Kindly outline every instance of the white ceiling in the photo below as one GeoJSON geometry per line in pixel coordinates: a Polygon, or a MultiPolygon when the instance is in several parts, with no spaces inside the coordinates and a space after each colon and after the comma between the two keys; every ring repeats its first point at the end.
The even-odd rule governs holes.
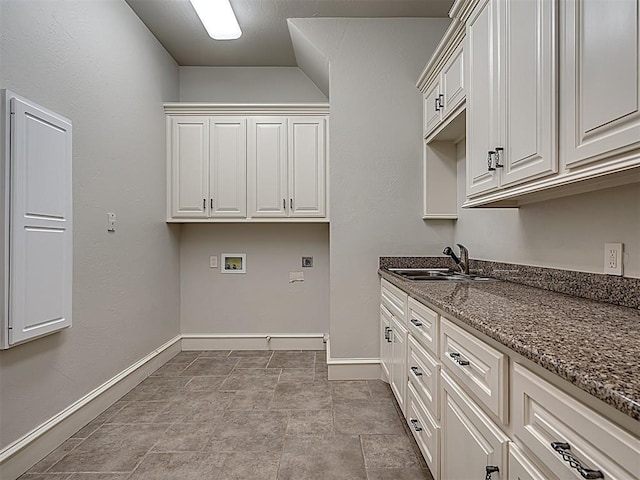
{"type": "Polygon", "coordinates": [[[243,32],[241,39],[229,41],[215,41],[209,37],[188,0],[125,0],[180,66],[297,66],[286,18],[337,17],[446,17],[454,0],[230,0],[243,32]]]}

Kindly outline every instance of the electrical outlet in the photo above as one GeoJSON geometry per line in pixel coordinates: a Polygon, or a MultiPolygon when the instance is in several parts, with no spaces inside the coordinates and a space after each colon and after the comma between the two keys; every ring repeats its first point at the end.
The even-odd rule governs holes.
{"type": "Polygon", "coordinates": [[[623,243],[606,243],[604,249],[604,273],[606,274],[622,276],[623,272],[623,243]]]}

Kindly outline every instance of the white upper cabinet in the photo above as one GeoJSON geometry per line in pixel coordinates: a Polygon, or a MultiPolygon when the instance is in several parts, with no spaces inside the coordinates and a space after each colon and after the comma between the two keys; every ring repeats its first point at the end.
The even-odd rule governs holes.
{"type": "Polygon", "coordinates": [[[325,186],[326,182],[325,161],[325,119],[320,117],[291,117],[288,124],[289,182],[289,216],[304,217],[325,217],[325,186]]]}
{"type": "Polygon", "coordinates": [[[208,212],[207,207],[209,200],[209,117],[169,117],[169,163],[171,170],[170,199],[171,216],[178,218],[205,218],[208,212]]]}
{"type": "Polygon", "coordinates": [[[557,4],[555,0],[532,0],[526,1],[486,0],[479,3],[467,21],[468,92],[467,121],[467,196],[470,197],[553,173],[557,171],[556,122],[557,115],[556,96],[556,44],[557,4]]]}
{"type": "Polygon", "coordinates": [[[323,221],[326,217],[326,182],[327,152],[326,137],[328,106],[323,104],[285,105],[164,104],[167,116],[168,188],[168,222],[323,221]]]}
{"type": "Polygon", "coordinates": [[[443,68],[441,76],[440,97],[439,104],[442,120],[447,119],[451,113],[455,111],[460,104],[465,100],[466,90],[465,92],[464,69],[464,49],[461,43],[451,56],[443,68]]]}
{"type": "Polygon", "coordinates": [[[250,119],[250,138],[248,152],[248,180],[250,195],[250,217],[286,217],[288,212],[287,207],[288,198],[287,185],[287,147],[286,143],[287,133],[287,118],[275,117],[258,117],[250,119]]]}
{"type": "Polygon", "coordinates": [[[213,117],[210,121],[209,203],[209,215],[213,217],[246,217],[246,118],[240,117],[213,117]]]}
{"type": "Polygon", "coordinates": [[[9,127],[3,133],[8,133],[8,138],[4,138],[4,175],[2,229],[5,242],[3,265],[5,270],[4,277],[8,282],[4,283],[1,342],[0,348],[6,348],[72,326],[73,243],[72,222],[72,126],[70,121],[8,91],[3,91],[3,122],[9,127]]]}
{"type": "Polygon", "coordinates": [[[562,150],[567,167],[574,167],[640,146],[640,2],[636,0],[618,0],[614,2],[602,0],[567,1],[563,2],[564,24],[561,100],[562,104],[562,150]]]}

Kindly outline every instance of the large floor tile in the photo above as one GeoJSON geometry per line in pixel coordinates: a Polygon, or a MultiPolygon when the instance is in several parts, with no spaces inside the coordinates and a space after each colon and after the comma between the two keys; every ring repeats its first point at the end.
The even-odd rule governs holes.
{"type": "Polygon", "coordinates": [[[189,364],[190,363],[201,355],[202,351],[182,351],[170,359],[166,364],[181,363],[185,363],[189,364]]]}
{"type": "Polygon", "coordinates": [[[107,472],[114,473],[131,472],[156,442],[158,438],[167,429],[168,425],[137,424],[139,425],[104,425],[68,454],[50,468],[49,472],[107,472]]]}
{"type": "Polygon", "coordinates": [[[314,368],[283,368],[278,383],[288,383],[305,384],[314,382],[315,372],[314,368]]]}
{"type": "Polygon", "coordinates": [[[275,351],[272,356],[267,367],[270,368],[314,368],[315,362],[315,353],[312,351],[275,351]]]}
{"type": "Polygon", "coordinates": [[[170,426],[160,437],[152,450],[154,452],[195,452],[202,451],[208,444],[218,423],[217,421],[208,421],[201,423],[177,423],[170,426]]]}
{"type": "Polygon", "coordinates": [[[239,412],[227,411],[221,420],[212,437],[208,447],[209,451],[224,452],[281,451],[288,421],[288,414],[279,412],[239,412]]]}
{"type": "Polygon", "coordinates": [[[202,358],[198,358],[191,363],[188,367],[181,372],[181,376],[209,376],[228,375],[233,369],[237,362],[237,359],[202,358]]]}
{"type": "Polygon", "coordinates": [[[37,473],[44,473],[53,465],[78,446],[84,439],[79,438],[70,438],[31,468],[26,472],[30,474],[37,473]]]}
{"type": "Polygon", "coordinates": [[[162,366],[152,373],[152,376],[169,377],[173,377],[178,376],[187,368],[189,364],[185,363],[167,363],[162,366]]]}
{"type": "Polygon", "coordinates": [[[131,402],[126,405],[118,412],[114,416],[109,419],[107,423],[114,424],[154,423],[154,418],[169,405],[168,401],[139,401],[135,402],[131,402]]]}
{"type": "Polygon", "coordinates": [[[330,389],[321,384],[293,384],[285,383],[277,385],[271,408],[275,410],[315,410],[330,409],[332,405],[330,389]]]}
{"type": "Polygon", "coordinates": [[[160,412],[155,419],[155,423],[190,423],[211,422],[219,419],[222,415],[223,410],[227,407],[231,400],[233,394],[229,394],[228,400],[218,403],[212,402],[208,400],[190,400],[171,402],[164,411],[160,412]]]}
{"type": "Polygon", "coordinates": [[[72,474],[68,480],[126,480],[130,477],[128,473],[124,474],[108,473],[93,473],[86,472],[82,473],[76,473],[72,474]]]}
{"type": "Polygon", "coordinates": [[[78,438],[83,439],[88,437],[107,421],[111,418],[118,412],[126,405],[128,404],[127,402],[119,401],[116,402],[95,418],[74,434],[71,438],[78,438]]]}
{"type": "Polygon", "coordinates": [[[433,478],[428,470],[414,469],[377,469],[367,470],[368,480],[433,480],[433,478]]]}
{"type": "Polygon", "coordinates": [[[216,479],[217,480],[249,480],[253,479],[266,480],[276,480],[277,478],[280,456],[280,452],[253,452],[249,455],[242,453],[231,453],[227,455],[216,479]]]}
{"type": "Polygon", "coordinates": [[[229,376],[223,375],[225,376],[202,376],[192,377],[186,385],[184,389],[188,391],[208,391],[217,390],[228,377],[229,376]]]}
{"type": "Polygon", "coordinates": [[[320,436],[309,435],[305,436],[287,436],[285,442],[281,459],[278,480],[366,480],[366,475],[363,456],[359,437],[354,435],[330,435],[320,436]]]}
{"type": "Polygon", "coordinates": [[[286,434],[291,435],[328,434],[334,434],[333,417],[332,410],[327,410],[311,411],[303,410],[301,411],[292,411],[290,414],[286,434]]]}
{"type": "Polygon", "coordinates": [[[270,358],[274,352],[271,350],[234,350],[230,352],[229,357],[253,357],[270,358]]]}
{"type": "Polygon", "coordinates": [[[274,390],[241,390],[235,392],[234,396],[227,408],[229,410],[268,410],[272,402],[274,395],[274,390]]]}
{"type": "Polygon", "coordinates": [[[334,425],[337,433],[362,435],[363,434],[385,434],[400,435],[404,433],[404,429],[400,418],[393,403],[370,400],[350,400],[341,402],[334,402],[334,425]]]}
{"type": "Polygon", "coordinates": [[[362,435],[361,439],[365,462],[366,469],[385,469],[394,468],[398,469],[411,468],[419,468],[420,464],[412,447],[411,442],[405,434],[400,434],[396,435],[362,435]]]}
{"type": "Polygon", "coordinates": [[[347,399],[345,400],[367,400],[371,398],[369,387],[366,381],[331,381],[330,386],[333,400],[347,399]]]}
{"type": "Polygon", "coordinates": [[[129,480],[203,480],[216,479],[219,470],[224,460],[225,455],[214,453],[150,453],[143,460],[131,476],[129,480]]]}
{"type": "Polygon", "coordinates": [[[222,384],[218,389],[227,391],[250,390],[266,390],[275,389],[280,375],[280,369],[235,369],[222,384]]]}

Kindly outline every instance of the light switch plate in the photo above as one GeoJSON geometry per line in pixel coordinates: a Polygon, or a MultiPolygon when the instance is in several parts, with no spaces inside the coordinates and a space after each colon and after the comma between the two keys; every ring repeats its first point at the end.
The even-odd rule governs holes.
{"type": "Polygon", "coordinates": [[[218,266],[218,259],[217,255],[212,255],[211,257],[210,255],[210,260],[209,267],[212,268],[217,268],[218,266]]]}
{"type": "Polygon", "coordinates": [[[108,212],[107,215],[107,231],[110,232],[115,232],[116,215],[112,212],[108,212]]]}

